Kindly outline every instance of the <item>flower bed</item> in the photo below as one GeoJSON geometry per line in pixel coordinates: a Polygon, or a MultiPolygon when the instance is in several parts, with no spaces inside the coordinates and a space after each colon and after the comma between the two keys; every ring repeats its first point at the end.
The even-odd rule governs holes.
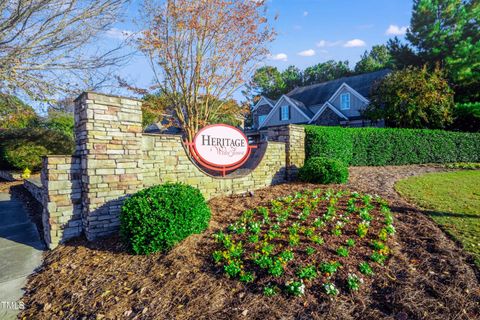
{"type": "Polygon", "coordinates": [[[348,191],[314,190],[272,200],[267,206],[244,211],[240,218],[226,229],[215,234],[217,247],[212,256],[216,264],[222,267],[227,277],[251,284],[255,291],[271,296],[281,293],[297,296],[303,295],[306,290],[322,290],[325,294],[334,296],[339,294],[358,291],[376,273],[381,271],[390,251],[388,244],[389,239],[395,232],[392,215],[386,201],[380,197],[348,191]]]}

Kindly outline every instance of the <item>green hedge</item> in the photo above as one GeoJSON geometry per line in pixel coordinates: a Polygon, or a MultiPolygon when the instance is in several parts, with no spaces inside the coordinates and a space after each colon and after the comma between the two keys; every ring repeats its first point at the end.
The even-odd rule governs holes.
{"type": "Polygon", "coordinates": [[[120,222],[120,232],[123,239],[132,251],[137,254],[149,254],[157,252],[167,252],[184,239],[193,234],[201,234],[208,226],[212,214],[203,196],[199,190],[191,186],[179,183],[167,183],[139,191],[125,201],[121,209],[120,222]]]}
{"type": "Polygon", "coordinates": [[[306,158],[321,156],[340,160],[354,166],[366,165],[370,166],[433,163],[474,162],[480,162],[480,133],[469,133],[438,130],[406,129],[356,128],[306,126],[306,158]]]}

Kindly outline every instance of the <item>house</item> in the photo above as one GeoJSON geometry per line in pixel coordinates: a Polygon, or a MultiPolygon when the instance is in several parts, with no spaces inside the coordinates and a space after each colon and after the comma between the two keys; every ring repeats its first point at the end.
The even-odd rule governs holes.
{"type": "Polygon", "coordinates": [[[361,111],[367,107],[372,86],[387,75],[391,71],[388,69],[352,76],[303,87],[298,87],[276,100],[270,99],[262,96],[252,110],[253,125],[251,129],[245,132],[250,136],[260,135],[262,130],[272,126],[291,124],[310,124],[328,126],[335,126],[339,125],[355,127],[372,126],[383,126],[383,121],[373,124],[362,116],[361,111]]]}

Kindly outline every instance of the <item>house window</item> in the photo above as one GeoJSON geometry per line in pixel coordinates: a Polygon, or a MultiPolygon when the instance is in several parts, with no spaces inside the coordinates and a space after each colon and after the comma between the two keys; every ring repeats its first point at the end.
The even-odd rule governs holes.
{"type": "Polygon", "coordinates": [[[259,116],[258,117],[258,125],[261,126],[263,124],[267,117],[267,115],[261,115],[259,116]]]}
{"type": "Polygon", "coordinates": [[[289,106],[287,105],[281,107],[280,120],[283,121],[289,120],[290,118],[289,106]]]}
{"type": "Polygon", "coordinates": [[[345,110],[350,109],[350,93],[343,93],[342,95],[341,93],[340,100],[341,106],[341,110],[345,110]]]}

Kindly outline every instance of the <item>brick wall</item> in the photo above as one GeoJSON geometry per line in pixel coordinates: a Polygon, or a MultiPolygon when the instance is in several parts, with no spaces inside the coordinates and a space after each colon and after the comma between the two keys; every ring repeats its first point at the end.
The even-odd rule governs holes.
{"type": "Polygon", "coordinates": [[[298,169],[304,162],[304,128],[292,125],[272,128],[268,133],[270,142],[261,144],[244,167],[225,177],[214,176],[205,172],[190,159],[180,136],[147,134],[142,133],[141,102],[132,99],[87,92],[79,96],[75,101],[75,120],[76,150],[74,156],[49,156],[45,159],[42,174],[45,238],[51,248],[64,241],[83,233],[91,240],[117,232],[119,225],[119,212],[124,198],[143,188],[171,181],[183,182],[199,188],[208,200],[215,196],[242,193],[294,179],[298,169]]]}

